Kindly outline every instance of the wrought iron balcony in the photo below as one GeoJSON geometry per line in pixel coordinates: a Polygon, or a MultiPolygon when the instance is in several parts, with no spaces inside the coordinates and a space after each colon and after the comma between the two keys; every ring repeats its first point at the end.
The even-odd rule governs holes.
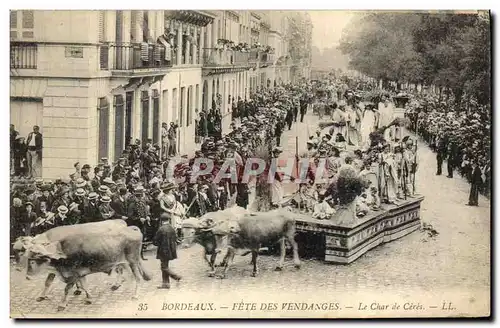
{"type": "Polygon", "coordinates": [[[223,49],[209,48],[204,48],[203,51],[203,66],[206,67],[232,66],[248,66],[249,64],[250,53],[246,52],[236,51],[223,49]]]}
{"type": "Polygon", "coordinates": [[[154,69],[158,70],[170,68],[176,60],[175,53],[172,49],[166,49],[166,47],[160,44],[132,43],[128,43],[126,44],[106,44],[100,46],[100,66],[102,70],[121,71],[128,71],[132,70],[147,71],[154,69]]]}
{"type": "Polygon", "coordinates": [[[261,67],[266,67],[270,65],[273,65],[274,61],[274,54],[266,53],[267,52],[263,52],[259,54],[259,59],[261,67]]]}
{"type": "Polygon", "coordinates": [[[10,47],[10,68],[15,69],[37,69],[37,60],[38,50],[37,45],[33,43],[19,42],[11,42],[10,47]]]}

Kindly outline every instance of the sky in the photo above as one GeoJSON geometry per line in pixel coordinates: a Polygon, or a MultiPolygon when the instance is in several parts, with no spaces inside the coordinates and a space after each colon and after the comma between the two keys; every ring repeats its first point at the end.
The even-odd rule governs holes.
{"type": "Polygon", "coordinates": [[[344,11],[340,10],[336,11],[322,10],[324,11],[310,11],[308,12],[311,18],[313,25],[313,45],[321,49],[328,48],[338,44],[341,37],[343,28],[345,27],[353,16],[355,12],[344,11]]]}

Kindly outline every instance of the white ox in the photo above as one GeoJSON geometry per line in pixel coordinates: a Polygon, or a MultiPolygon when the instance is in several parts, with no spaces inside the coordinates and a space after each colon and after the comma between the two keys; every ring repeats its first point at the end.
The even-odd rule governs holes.
{"type": "MultiPolygon", "coordinates": [[[[138,285],[141,276],[146,280],[150,280],[150,275],[144,270],[140,255],[142,244],[142,234],[137,226],[127,227],[125,222],[121,220],[111,220],[100,222],[58,227],[29,239],[24,238],[23,243],[26,250],[24,256],[28,258],[27,267],[27,276],[36,275],[43,268],[48,266],[54,269],[66,284],[64,296],[58,307],[58,311],[66,308],[69,290],[76,284],[86,293],[86,304],[91,304],[91,297],[85,285],[85,275],[101,272],[109,274],[119,272],[120,279],[124,268],[129,268],[136,279],[133,298],[137,298],[138,285]]],[[[49,273],[45,283],[45,288],[36,301],[40,301],[45,299],[55,277],[55,273],[49,273]]]]}

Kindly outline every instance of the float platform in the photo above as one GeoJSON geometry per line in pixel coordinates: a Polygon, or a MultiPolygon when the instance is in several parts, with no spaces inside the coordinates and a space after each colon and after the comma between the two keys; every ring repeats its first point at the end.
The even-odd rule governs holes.
{"type": "MultiPolygon", "coordinates": [[[[296,228],[297,232],[307,239],[312,240],[308,237],[315,235],[314,239],[316,243],[321,243],[324,245],[317,245],[324,257],[324,261],[333,263],[346,264],[351,263],[370,250],[381,244],[389,242],[407,235],[420,228],[420,205],[424,198],[423,196],[416,195],[413,197],[401,201],[396,205],[383,205],[382,209],[378,211],[369,213],[364,217],[353,220],[353,222],[346,224],[336,225],[334,220],[320,220],[307,217],[296,220],[296,228]]],[[[299,240],[299,250],[301,247],[299,240]]]]}

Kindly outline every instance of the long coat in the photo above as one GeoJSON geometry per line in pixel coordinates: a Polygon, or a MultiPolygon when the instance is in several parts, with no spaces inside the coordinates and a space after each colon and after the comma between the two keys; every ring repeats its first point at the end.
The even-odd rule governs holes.
{"type": "Polygon", "coordinates": [[[163,262],[173,260],[177,258],[176,248],[177,246],[176,241],[177,237],[174,228],[168,223],[164,223],[158,230],[153,240],[153,244],[158,247],[157,250],[157,254],[156,258],[163,262]]]}

